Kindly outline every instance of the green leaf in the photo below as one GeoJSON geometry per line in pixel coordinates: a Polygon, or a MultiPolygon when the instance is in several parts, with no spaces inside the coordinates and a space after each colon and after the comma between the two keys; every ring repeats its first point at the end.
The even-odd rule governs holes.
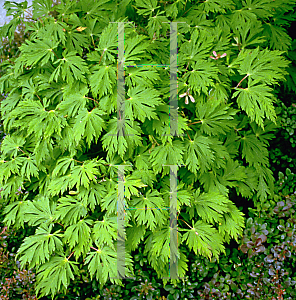
{"type": "Polygon", "coordinates": [[[48,224],[53,222],[54,220],[54,216],[56,205],[55,203],[49,202],[49,198],[48,197],[39,195],[39,196],[35,197],[35,201],[26,201],[27,205],[24,212],[24,220],[31,226],[37,226],[43,224],[49,225],[48,224]]]}
{"type": "Polygon", "coordinates": [[[124,55],[124,63],[128,65],[132,65],[135,64],[135,61],[139,61],[142,59],[139,57],[144,56],[145,52],[146,54],[147,48],[150,48],[150,44],[146,41],[143,41],[148,38],[145,36],[140,36],[138,35],[133,37],[126,40],[125,50],[124,55]]]}
{"type": "Polygon", "coordinates": [[[274,50],[287,51],[289,50],[292,40],[290,36],[287,32],[285,28],[275,25],[277,24],[273,24],[270,22],[262,24],[264,29],[263,34],[269,38],[270,47],[274,50]]]}
{"type": "Polygon", "coordinates": [[[148,26],[148,33],[150,38],[159,38],[160,36],[160,31],[162,28],[162,34],[165,35],[165,34],[170,27],[170,25],[165,23],[169,23],[169,21],[167,17],[165,16],[159,16],[165,12],[157,12],[153,17],[149,19],[148,26]]]}
{"type": "Polygon", "coordinates": [[[134,87],[140,86],[144,87],[150,87],[155,83],[160,80],[160,76],[156,69],[145,69],[145,67],[150,67],[148,66],[142,66],[140,67],[130,68],[127,73],[125,77],[125,83],[129,88],[134,87]]]}
{"type": "Polygon", "coordinates": [[[102,140],[103,144],[102,145],[104,150],[108,151],[108,156],[111,157],[116,151],[122,159],[125,154],[127,149],[131,151],[137,146],[141,145],[141,139],[140,135],[141,131],[140,127],[137,122],[133,122],[129,120],[125,120],[125,124],[123,126],[123,121],[118,121],[115,117],[108,122],[107,133],[103,136],[102,140]],[[125,129],[124,134],[123,133],[123,128],[125,129]],[[117,128],[117,123],[119,125],[117,128]],[[119,136],[118,134],[119,131],[119,136]]]}
{"type": "Polygon", "coordinates": [[[274,178],[271,170],[266,167],[268,166],[264,166],[257,164],[254,165],[258,175],[258,181],[257,192],[258,190],[257,198],[261,200],[261,201],[265,201],[267,198],[267,194],[271,195],[274,191],[274,178]]]}
{"type": "Polygon", "coordinates": [[[75,124],[73,128],[73,129],[75,136],[75,141],[77,144],[80,142],[81,138],[86,138],[86,141],[89,147],[94,139],[97,144],[97,142],[102,131],[105,126],[104,119],[103,121],[102,117],[105,113],[101,110],[95,107],[92,111],[88,112],[85,108],[80,111],[80,112],[75,119],[75,124]]]}
{"type": "Polygon", "coordinates": [[[274,109],[273,102],[274,98],[272,92],[272,88],[262,84],[256,85],[251,84],[245,89],[240,89],[235,92],[232,97],[233,98],[238,96],[237,101],[238,105],[245,111],[252,121],[254,121],[263,128],[263,119],[265,116],[270,120],[274,122],[276,118],[275,107],[274,109]]]}
{"type": "MultiPolygon", "coordinates": [[[[117,24],[109,23],[103,30],[100,36],[98,47],[96,50],[100,50],[100,52],[101,52],[99,56],[98,55],[94,53],[96,57],[95,61],[99,62],[101,58],[101,60],[102,64],[106,62],[108,60],[113,62],[115,61],[114,54],[117,54],[118,40],[118,26],[117,24]]],[[[89,59],[93,60],[92,52],[89,56],[89,59]]]]}
{"type": "Polygon", "coordinates": [[[6,183],[9,177],[11,177],[12,174],[19,174],[20,172],[20,165],[22,164],[23,160],[23,158],[21,157],[17,157],[12,159],[9,161],[5,161],[7,162],[1,161],[0,164],[0,170],[2,171],[0,174],[0,180],[5,182],[6,183]]]}
{"type": "Polygon", "coordinates": [[[63,59],[58,59],[54,64],[60,63],[59,64],[58,66],[52,74],[49,80],[49,82],[53,81],[54,80],[57,82],[59,78],[60,73],[62,78],[62,79],[67,81],[70,85],[75,81],[73,80],[81,80],[81,81],[86,83],[86,79],[84,75],[85,74],[89,74],[89,70],[86,63],[85,62],[81,57],[76,55],[78,53],[75,51],[71,51],[64,56],[63,59]]]}
{"type": "Polygon", "coordinates": [[[163,195],[164,203],[166,208],[171,208],[176,209],[179,213],[181,209],[182,205],[191,206],[191,200],[193,197],[191,190],[190,191],[188,187],[186,188],[184,187],[184,183],[180,182],[177,186],[171,183],[169,179],[169,177],[166,177],[162,183],[161,194],[163,195]],[[172,194],[178,195],[177,196],[177,207],[173,207],[175,206],[171,203],[171,198],[172,194]]]}
{"type": "Polygon", "coordinates": [[[230,241],[230,237],[235,239],[238,243],[238,236],[243,234],[243,229],[245,226],[245,222],[244,213],[241,212],[233,203],[229,201],[227,204],[228,209],[227,213],[223,215],[223,218],[218,228],[219,233],[221,233],[226,242],[229,243],[230,241]]]}
{"type": "Polygon", "coordinates": [[[191,251],[193,249],[196,255],[200,254],[206,256],[207,256],[210,260],[212,256],[218,258],[221,252],[225,253],[225,249],[222,243],[222,239],[218,232],[215,228],[208,224],[200,220],[196,222],[192,222],[192,229],[178,229],[185,232],[181,241],[185,241],[191,251]]]}
{"type": "Polygon", "coordinates": [[[74,166],[74,159],[71,157],[67,157],[63,156],[65,157],[60,158],[57,162],[55,167],[52,173],[53,178],[56,177],[60,177],[58,176],[64,175],[69,171],[67,170],[72,170],[74,166]]]}
{"type": "Polygon", "coordinates": [[[277,50],[271,51],[267,49],[261,50],[257,47],[256,49],[247,49],[240,51],[238,57],[231,63],[231,67],[237,65],[239,66],[238,72],[242,75],[248,75],[250,79],[254,80],[256,84],[257,83],[275,84],[284,79],[284,77],[287,73],[285,70],[289,63],[282,55],[283,52],[277,50]]]}
{"type": "Polygon", "coordinates": [[[74,252],[74,254],[77,260],[79,258],[81,254],[85,256],[89,250],[92,243],[91,242],[91,229],[88,225],[92,225],[93,221],[88,219],[81,219],[79,222],[68,227],[64,233],[63,240],[63,242],[65,242],[69,245],[69,249],[74,252]]]}
{"type": "Polygon", "coordinates": [[[199,31],[196,27],[192,32],[190,40],[183,43],[182,44],[180,48],[180,65],[185,65],[183,64],[192,62],[191,63],[195,61],[207,60],[211,54],[210,50],[211,50],[213,43],[214,37],[210,35],[203,31],[199,31]]]}
{"type": "Polygon", "coordinates": [[[212,164],[214,160],[214,154],[210,147],[212,142],[211,138],[204,136],[200,135],[199,136],[197,132],[193,140],[186,140],[185,144],[184,159],[186,164],[191,172],[192,172],[196,175],[198,170],[202,173],[206,172],[212,164]]]}
{"type": "Polygon", "coordinates": [[[202,93],[207,93],[208,87],[213,86],[214,86],[214,81],[219,79],[218,78],[218,72],[219,70],[216,65],[212,62],[211,62],[204,60],[199,59],[195,59],[195,61],[192,65],[192,69],[191,71],[186,73],[184,77],[184,80],[188,80],[189,85],[195,93],[199,94],[202,93]]]}
{"type": "Polygon", "coordinates": [[[170,227],[166,224],[160,227],[159,227],[150,234],[151,239],[147,238],[145,244],[146,242],[146,247],[145,252],[149,249],[149,253],[148,258],[149,256],[151,261],[152,259],[150,258],[155,257],[162,259],[165,263],[169,263],[170,253],[170,227]]]}
{"type": "Polygon", "coordinates": [[[63,249],[63,244],[60,238],[63,235],[58,233],[61,231],[59,230],[51,234],[52,229],[52,225],[49,228],[44,225],[42,225],[36,229],[36,234],[25,238],[18,251],[16,258],[20,256],[19,260],[23,269],[28,262],[28,267],[32,268],[41,264],[43,264],[50,259],[51,254],[56,253],[61,253],[63,249]]]}
{"type": "Polygon", "coordinates": [[[61,194],[59,193],[63,194],[67,189],[71,189],[74,187],[75,183],[76,182],[72,179],[72,175],[70,174],[68,175],[67,175],[55,178],[50,181],[48,186],[47,187],[47,192],[48,196],[53,196],[61,194]]]}
{"type": "Polygon", "coordinates": [[[73,170],[71,171],[71,175],[73,187],[75,184],[77,189],[78,190],[80,186],[83,186],[88,189],[90,181],[95,180],[95,175],[99,175],[101,173],[98,169],[100,163],[96,161],[92,160],[88,161],[85,161],[82,165],[73,167],[73,170]]]}
{"type": "Polygon", "coordinates": [[[28,157],[22,157],[22,161],[23,163],[21,171],[21,175],[23,176],[25,175],[28,179],[30,182],[31,180],[30,178],[31,176],[38,177],[39,173],[39,170],[36,164],[36,160],[34,158],[28,157]]]}
{"type": "Polygon", "coordinates": [[[115,250],[114,243],[117,237],[117,227],[118,229],[116,217],[103,217],[103,221],[96,221],[92,229],[92,238],[95,243],[101,247],[103,247],[105,243],[106,245],[114,250],[115,250]]]}
{"type": "Polygon", "coordinates": [[[233,116],[239,111],[232,108],[227,107],[225,104],[213,103],[208,102],[204,104],[202,103],[197,103],[196,108],[196,119],[201,123],[200,128],[201,132],[210,135],[214,135],[225,134],[229,132],[233,127],[235,123],[233,116]]]}
{"type": "MultiPolygon", "coordinates": [[[[86,257],[85,264],[88,265],[88,269],[92,280],[95,276],[96,280],[100,282],[101,289],[106,282],[109,277],[112,283],[117,282],[118,284],[118,280],[114,279],[117,275],[117,255],[116,251],[107,246],[104,246],[96,251],[91,253],[86,257]]],[[[132,261],[131,256],[126,253],[121,253],[125,258],[125,274],[121,275],[130,275],[129,269],[131,269],[132,265],[132,261]]]]}
{"type": "Polygon", "coordinates": [[[126,230],[127,241],[126,242],[126,248],[128,252],[133,251],[136,249],[140,242],[144,240],[144,236],[146,232],[146,226],[142,225],[138,226],[136,226],[128,227],[126,230]]]}
{"type": "Polygon", "coordinates": [[[125,102],[125,113],[127,117],[131,120],[138,119],[142,122],[144,122],[146,118],[150,119],[158,119],[154,108],[162,103],[160,99],[160,94],[154,89],[150,88],[146,88],[143,86],[136,86],[135,88],[131,88],[128,93],[129,98],[125,102]]]}
{"type": "Polygon", "coordinates": [[[169,167],[163,165],[174,165],[178,164],[179,165],[184,164],[182,157],[185,150],[184,146],[182,142],[178,140],[175,140],[171,143],[167,142],[165,145],[161,145],[156,147],[152,149],[150,159],[150,163],[151,161],[153,169],[157,174],[160,173],[162,169],[164,175],[169,173],[169,167]]]}
{"type": "Polygon", "coordinates": [[[3,213],[5,216],[3,223],[7,225],[8,229],[9,228],[11,224],[15,224],[16,228],[19,228],[24,226],[25,218],[25,213],[28,204],[27,201],[17,201],[10,204],[5,207],[3,213]]]}
{"type": "Polygon", "coordinates": [[[86,16],[86,18],[92,20],[98,18],[99,18],[102,20],[104,20],[103,14],[108,10],[108,5],[107,3],[111,1],[109,0],[86,0],[88,1],[79,2],[79,6],[78,6],[81,11],[87,11],[88,13],[86,16]]]}
{"type": "MultiPolygon", "coordinates": [[[[77,15],[75,14],[70,14],[70,18],[72,17],[73,26],[70,30],[70,27],[68,31],[66,34],[66,49],[74,55],[76,55],[73,53],[78,53],[81,57],[83,52],[83,48],[89,48],[89,40],[87,36],[82,32],[79,32],[76,30],[77,26],[81,26],[81,22],[77,15]],[[75,19],[75,15],[76,17],[78,20],[75,19]]],[[[79,57],[80,58],[80,62],[84,61],[79,57]]],[[[75,57],[76,62],[77,64],[77,61],[75,57]]]]}
{"type": "Polygon", "coordinates": [[[89,208],[93,211],[95,210],[96,206],[101,205],[102,201],[102,199],[106,196],[107,192],[106,187],[102,184],[98,184],[92,181],[90,184],[89,188],[81,187],[79,193],[77,197],[80,201],[87,199],[87,204],[89,208]]]}
{"type": "Polygon", "coordinates": [[[124,183],[125,193],[126,194],[124,194],[127,199],[131,199],[132,194],[133,195],[138,196],[139,194],[138,188],[146,187],[146,185],[142,183],[140,179],[133,174],[126,176],[124,183]]]}
{"type": "Polygon", "coordinates": [[[133,210],[133,214],[135,219],[139,225],[145,225],[153,231],[157,225],[163,225],[166,219],[166,217],[163,211],[164,207],[164,202],[160,196],[159,192],[155,191],[148,190],[146,194],[136,198],[134,197],[131,205],[133,210]]]}
{"type": "Polygon", "coordinates": [[[60,221],[66,226],[72,225],[77,223],[78,220],[85,217],[87,213],[87,210],[85,205],[84,202],[80,202],[70,196],[65,196],[67,197],[61,197],[58,201],[54,217],[55,217],[55,219],[60,221]]]}
{"type": "Polygon", "coordinates": [[[262,33],[263,28],[260,21],[255,21],[251,22],[250,20],[244,21],[238,23],[236,27],[234,30],[235,38],[234,36],[235,41],[241,45],[241,49],[246,49],[244,48],[248,47],[264,43],[266,40],[266,38],[262,33]]]}
{"type": "Polygon", "coordinates": [[[65,114],[71,117],[75,116],[81,112],[85,107],[87,102],[87,97],[84,96],[88,94],[89,90],[86,86],[83,89],[77,92],[68,93],[64,96],[64,100],[57,106],[57,110],[59,110],[61,114],[65,115],[65,114]]]}
{"type": "Polygon", "coordinates": [[[13,157],[17,159],[20,159],[20,157],[17,158],[17,156],[20,152],[19,148],[22,148],[24,145],[26,141],[24,137],[20,136],[6,136],[4,140],[1,144],[1,153],[6,156],[13,157]]]}
{"type": "Polygon", "coordinates": [[[20,49],[22,54],[16,61],[24,62],[25,66],[29,66],[31,67],[37,64],[41,64],[39,65],[42,66],[46,64],[51,60],[53,63],[55,58],[54,51],[58,46],[58,42],[49,39],[44,41],[40,40],[36,40],[33,42],[28,40],[20,46],[20,49]]]}
{"type": "Polygon", "coordinates": [[[151,15],[156,9],[160,7],[161,6],[157,6],[157,0],[150,0],[146,1],[140,0],[136,0],[136,5],[137,11],[139,15],[147,15],[151,16],[151,15]]]}
{"type": "Polygon", "coordinates": [[[64,291],[66,291],[70,283],[70,279],[74,280],[74,274],[78,274],[79,270],[77,266],[78,262],[69,261],[66,257],[62,256],[52,256],[49,261],[39,267],[37,276],[36,281],[37,282],[36,291],[41,296],[51,295],[53,300],[54,295],[58,293],[61,289],[61,284],[64,291]]]}
{"type": "Polygon", "coordinates": [[[242,182],[247,184],[249,181],[247,180],[248,178],[246,174],[247,172],[245,167],[240,165],[238,161],[235,161],[231,159],[227,161],[227,162],[222,175],[222,172],[218,172],[220,176],[218,178],[220,183],[225,186],[233,187],[237,186],[238,183],[242,182]]]}
{"type": "Polygon", "coordinates": [[[41,17],[42,16],[48,15],[51,10],[53,4],[51,0],[40,0],[42,1],[37,0],[33,0],[32,2],[33,10],[33,18],[36,19],[41,17]]]}
{"type": "Polygon", "coordinates": [[[60,136],[61,130],[66,124],[66,120],[61,116],[59,116],[56,110],[52,110],[46,111],[46,107],[48,106],[48,102],[46,98],[43,100],[44,106],[39,101],[29,100],[22,101],[14,111],[10,113],[10,118],[16,118],[14,127],[17,127],[26,128],[26,137],[32,134],[35,134],[37,139],[41,141],[41,137],[46,139],[50,137],[55,133],[60,136]]]}
{"type": "Polygon", "coordinates": [[[106,95],[112,92],[113,88],[117,82],[116,72],[116,68],[113,66],[104,66],[94,65],[90,70],[91,75],[89,75],[89,80],[93,97],[97,97],[98,94],[101,99],[104,95],[106,95]]]}
{"type": "Polygon", "coordinates": [[[225,0],[227,1],[221,0],[208,0],[208,1],[200,3],[198,6],[199,9],[207,13],[211,12],[215,13],[220,12],[224,14],[225,13],[225,9],[229,9],[233,8],[234,2],[231,0],[225,0]]]}
{"type": "Polygon", "coordinates": [[[211,224],[217,223],[221,221],[224,213],[229,211],[228,207],[229,199],[222,195],[216,192],[210,192],[208,193],[203,193],[199,195],[196,195],[195,199],[192,202],[191,208],[189,210],[190,217],[191,219],[195,216],[194,212],[196,211],[203,221],[207,223],[213,223],[211,224]]]}
{"type": "Polygon", "coordinates": [[[240,144],[242,151],[242,157],[245,158],[248,163],[252,166],[256,164],[268,165],[268,152],[265,144],[258,139],[256,135],[252,134],[247,134],[249,135],[244,135],[240,140],[240,144]]]}

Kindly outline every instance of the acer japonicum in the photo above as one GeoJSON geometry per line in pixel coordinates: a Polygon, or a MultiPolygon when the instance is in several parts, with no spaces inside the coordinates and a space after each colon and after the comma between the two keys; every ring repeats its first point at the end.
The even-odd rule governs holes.
{"type": "Polygon", "coordinates": [[[55,296],[61,289],[67,289],[70,281],[83,265],[87,266],[90,276],[103,284],[109,279],[118,285],[123,281],[115,278],[117,274],[117,231],[118,165],[124,165],[126,249],[126,276],[133,276],[133,253],[143,243],[149,264],[155,269],[159,277],[169,277],[170,246],[178,250],[178,276],[182,278],[188,269],[186,254],[190,251],[202,256],[219,258],[219,254],[225,250],[224,244],[241,234],[244,227],[244,216],[228,196],[231,188],[247,200],[253,198],[264,202],[273,192],[273,177],[269,165],[267,145],[277,125],[274,105],[277,100],[274,87],[285,80],[289,63],[286,54],[291,45],[291,40],[281,25],[288,20],[296,2],[288,0],[262,1],[155,1],[62,0],[55,4],[50,0],[34,0],[28,20],[23,20],[28,10],[26,1],[21,3],[5,2],[5,7],[14,19],[1,28],[1,36],[12,39],[15,29],[22,20],[30,37],[20,46],[20,55],[1,65],[5,73],[0,79],[0,92],[7,95],[1,103],[1,115],[6,136],[1,145],[0,179],[2,200],[5,204],[5,225],[20,228],[26,223],[36,229],[35,234],[25,238],[16,255],[23,267],[36,268],[38,294],[55,296]],[[170,135],[170,22],[178,22],[178,95],[190,95],[191,102],[179,96],[178,123],[178,136],[170,135]],[[118,26],[117,22],[124,22],[125,120],[125,136],[117,135],[118,26]],[[177,207],[178,221],[178,245],[170,245],[170,206],[170,169],[169,165],[178,165],[177,207]],[[29,193],[15,194],[20,187],[29,193]]]}

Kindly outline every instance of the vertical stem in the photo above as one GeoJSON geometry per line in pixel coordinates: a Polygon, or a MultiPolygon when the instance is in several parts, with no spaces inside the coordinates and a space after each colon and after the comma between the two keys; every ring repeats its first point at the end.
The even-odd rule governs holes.
{"type": "Polygon", "coordinates": [[[105,50],[103,50],[103,52],[100,58],[99,63],[99,65],[104,54],[105,50]]]}
{"type": "Polygon", "coordinates": [[[186,71],[188,68],[189,64],[191,60],[191,58],[188,62],[187,66],[186,67],[186,71]]]}
{"type": "Polygon", "coordinates": [[[95,43],[94,42],[93,35],[91,35],[92,40],[94,48],[95,48],[95,43]]]}
{"type": "Polygon", "coordinates": [[[192,140],[189,135],[187,131],[186,132],[190,141],[192,141],[192,140]]]}

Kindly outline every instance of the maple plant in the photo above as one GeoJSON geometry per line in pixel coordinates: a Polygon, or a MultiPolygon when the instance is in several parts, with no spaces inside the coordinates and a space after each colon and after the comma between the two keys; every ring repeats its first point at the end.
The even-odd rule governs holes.
{"type": "MultiPolygon", "coordinates": [[[[264,203],[273,192],[274,177],[269,167],[268,144],[277,125],[275,87],[283,82],[288,75],[289,61],[286,55],[291,46],[291,40],[283,26],[289,22],[289,12],[295,8],[295,1],[287,0],[266,1],[262,0],[155,1],[62,0],[57,2],[49,0],[34,0],[30,11],[25,0],[21,4],[5,1],[5,7],[14,19],[1,28],[1,36],[12,40],[14,31],[22,21],[30,37],[20,46],[19,56],[0,63],[4,73],[0,80],[0,92],[6,96],[1,103],[1,116],[6,135],[1,145],[0,180],[2,189],[1,200],[5,205],[5,225],[20,228],[26,223],[36,229],[34,235],[26,237],[18,250],[17,258],[23,266],[36,269],[38,295],[54,295],[66,289],[83,264],[87,266],[89,274],[103,285],[108,279],[117,284],[122,284],[122,279],[117,278],[118,212],[120,189],[119,166],[124,166],[125,232],[125,276],[133,276],[133,252],[143,243],[149,263],[166,283],[169,279],[171,252],[175,248],[178,261],[178,279],[170,279],[175,283],[186,274],[189,250],[200,256],[219,258],[219,254],[225,251],[225,244],[243,234],[244,215],[230,198],[230,190],[244,198],[264,203]],[[177,62],[178,99],[177,134],[171,134],[170,71],[170,22],[177,22],[178,57],[177,62]],[[124,112],[125,134],[118,133],[119,65],[124,66],[124,112]],[[170,202],[174,191],[177,195],[178,237],[176,245],[172,242],[170,222],[170,202]],[[119,62],[119,22],[124,25],[124,60],[119,62]],[[170,182],[170,166],[177,166],[178,185],[173,191],[170,182]]],[[[291,89],[291,79],[286,86],[291,89]]]]}

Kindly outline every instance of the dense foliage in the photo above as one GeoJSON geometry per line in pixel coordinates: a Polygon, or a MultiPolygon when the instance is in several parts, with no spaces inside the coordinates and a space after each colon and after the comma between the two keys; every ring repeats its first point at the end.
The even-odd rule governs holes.
{"type": "MultiPolygon", "coordinates": [[[[244,221],[243,215],[230,198],[230,189],[245,200],[252,199],[260,211],[268,210],[267,199],[274,196],[273,178],[268,159],[268,143],[277,127],[274,103],[278,99],[274,87],[289,77],[285,88],[293,90],[293,76],[287,53],[291,46],[291,40],[282,26],[293,18],[286,14],[295,7],[295,1],[207,1],[202,3],[195,1],[164,2],[160,1],[98,1],[86,0],[76,1],[64,0],[55,6],[51,0],[33,1],[32,21],[24,22],[30,36],[21,46],[17,56],[1,63],[4,74],[0,80],[0,92],[6,95],[1,104],[1,113],[6,136],[1,146],[0,184],[5,217],[4,224],[18,229],[28,225],[36,231],[24,239],[17,254],[21,267],[37,268],[37,293],[54,296],[58,292],[66,292],[71,280],[85,274],[98,280],[100,289],[110,276],[113,284],[120,284],[121,280],[112,278],[117,275],[117,201],[121,191],[118,176],[118,165],[124,165],[126,246],[126,275],[135,276],[133,266],[138,260],[131,255],[137,251],[143,255],[142,265],[150,264],[159,277],[168,276],[172,249],[177,249],[174,259],[178,258],[178,276],[183,277],[188,269],[189,250],[205,259],[217,259],[227,253],[224,244],[243,235],[244,221]],[[172,21],[185,23],[178,24],[178,135],[171,135],[170,94],[170,25],[172,21]],[[117,70],[118,24],[109,22],[122,22],[133,21],[124,26],[124,58],[126,93],[124,116],[126,135],[117,134],[118,93],[117,70]],[[170,222],[170,202],[170,169],[167,165],[178,165],[178,186],[173,187],[173,192],[178,190],[178,243],[172,246],[170,222]]],[[[1,35],[11,39],[27,8],[27,2],[19,4],[6,2],[5,6],[15,18],[1,29],[1,35]]],[[[251,229],[251,237],[246,230],[242,250],[255,249],[255,253],[263,252],[266,233],[251,229]]],[[[153,289],[148,280],[139,289],[153,289]]],[[[204,294],[211,290],[206,285],[204,294]]]]}

